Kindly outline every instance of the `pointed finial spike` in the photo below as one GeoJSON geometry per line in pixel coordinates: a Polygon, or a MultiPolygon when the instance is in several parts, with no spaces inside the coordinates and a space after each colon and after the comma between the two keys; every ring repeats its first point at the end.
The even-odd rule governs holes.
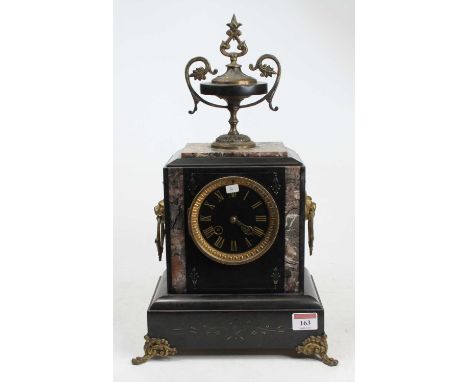
{"type": "Polygon", "coordinates": [[[231,30],[237,30],[242,24],[237,21],[235,14],[234,13],[230,22],[231,23],[226,24],[230,29],[231,30]]]}

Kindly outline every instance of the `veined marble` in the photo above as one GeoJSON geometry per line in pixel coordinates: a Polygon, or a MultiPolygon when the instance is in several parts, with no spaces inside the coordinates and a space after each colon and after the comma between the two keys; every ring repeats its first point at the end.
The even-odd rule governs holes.
{"type": "Polygon", "coordinates": [[[185,241],[184,196],[183,172],[182,168],[168,168],[168,195],[170,204],[169,208],[170,212],[170,227],[168,227],[170,234],[172,282],[172,286],[177,294],[186,292],[186,264],[185,241]]]}
{"type": "Polygon", "coordinates": [[[299,280],[300,258],[299,254],[300,236],[300,174],[301,168],[298,166],[285,167],[285,181],[286,185],[285,196],[285,265],[284,291],[294,293],[299,291],[299,280]]]}
{"type": "Polygon", "coordinates": [[[181,152],[181,158],[200,157],[288,157],[288,151],[282,142],[258,142],[255,147],[251,148],[233,150],[212,148],[210,143],[188,143],[181,152]]]}

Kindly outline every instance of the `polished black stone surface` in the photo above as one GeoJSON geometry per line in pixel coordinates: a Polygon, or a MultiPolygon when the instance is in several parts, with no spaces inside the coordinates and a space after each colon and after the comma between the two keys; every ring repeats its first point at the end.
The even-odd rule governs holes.
{"type": "Polygon", "coordinates": [[[147,312],[148,324],[148,336],[155,338],[166,338],[172,346],[180,349],[293,349],[309,336],[324,335],[324,311],[315,284],[309,272],[304,270],[304,293],[250,294],[167,294],[166,273],[160,278],[147,312]],[[292,314],[316,312],[318,316],[318,330],[292,330],[292,314]]]}
{"type": "MultiPolygon", "coordinates": [[[[258,182],[271,192],[277,204],[280,215],[280,228],[274,243],[267,253],[254,262],[239,266],[228,266],[217,263],[202,254],[193,242],[187,228],[184,235],[185,243],[185,261],[184,265],[186,280],[184,292],[189,293],[247,293],[245,294],[283,292],[286,277],[285,266],[285,202],[286,198],[285,169],[289,166],[301,166],[301,182],[298,188],[303,199],[305,195],[305,168],[299,160],[291,157],[192,157],[172,159],[166,166],[164,172],[165,195],[169,194],[168,168],[181,168],[184,186],[183,197],[184,206],[180,210],[179,220],[187,221],[187,213],[194,198],[200,189],[209,182],[220,177],[234,175],[248,177],[258,182]],[[275,179],[279,182],[280,188],[277,193],[273,193],[272,189],[275,179]],[[272,276],[275,273],[279,274],[276,285],[272,276]],[[195,275],[196,285],[190,275],[195,275]]],[[[169,292],[174,293],[176,289],[169,287],[174,284],[173,275],[178,273],[172,262],[171,244],[173,239],[170,230],[166,230],[167,261],[169,292]]],[[[300,271],[302,275],[305,212],[300,208],[300,223],[299,262],[301,266],[300,271]]],[[[171,227],[170,202],[166,197],[166,227],[171,227]]],[[[299,291],[303,288],[302,282],[303,278],[299,276],[299,291]]]]}
{"type": "MultiPolygon", "coordinates": [[[[285,244],[284,219],[285,199],[284,168],[272,166],[252,169],[244,168],[235,168],[231,169],[226,167],[208,169],[203,168],[185,169],[184,174],[184,184],[189,185],[192,179],[198,186],[197,190],[215,179],[227,176],[243,176],[254,180],[263,185],[271,194],[279,211],[279,230],[269,250],[257,260],[243,265],[232,265],[228,266],[214,261],[203,254],[196,246],[187,230],[185,237],[186,249],[187,293],[267,293],[284,292],[284,252],[285,244]],[[273,193],[270,188],[276,176],[282,188],[277,194],[273,193]],[[272,276],[274,272],[278,273],[276,280],[272,276]],[[192,278],[194,272],[196,276],[196,281],[192,278]]],[[[197,191],[191,193],[189,189],[184,195],[185,205],[184,211],[188,211],[197,191]]]]}
{"type": "Polygon", "coordinates": [[[261,82],[251,85],[229,85],[207,82],[200,84],[200,90],[201,94],[208,95],[213,95],[221,97],[226,96],[233,96],[248,97],[252,95],[259,95],[266,94],[268,90],[268,84],[261,82]]]}

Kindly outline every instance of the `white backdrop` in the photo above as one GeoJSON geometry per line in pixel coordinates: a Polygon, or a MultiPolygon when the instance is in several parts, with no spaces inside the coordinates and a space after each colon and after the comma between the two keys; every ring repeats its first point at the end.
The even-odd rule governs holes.
{"type": "Polygon", "coordinates": [[[350,381],[354,379],[354,183],[353,101],[354,83],[354,3],[345,0],[299,1],[150,1],[115,0],[114,17],[114,269],[114,375],[116,381],[151,381],[157,378],[172,381],[216,380],[277,381],[302,376],[322,381],[350,381]],[[155,225],[153,205],[163,197],[162,168],[172,154],[189,142],[210,142],[228,129],[228,112],[201,105],[193,116],[187,113],[193,104],[183,76],[184,65],[190,58],[201,55],[223,74],[227,59],[219,53],[219,44],[225,37],[226,25],[234,12],[242,25],[241,30],[250,52],[238,61],[249,75],[248,65],[265,53],[275,54],[282,64],[283,74],[273,104],[279,106],[279,112],[271,112],[266,104],[240,111],[238,128],[256,141],[281,141],[299,153],[307,169],[307,192],[317,201],[315,255],[306,258],[306,265],[314,277],[326,311],[326,330],[329,336],[329,355],[340,360],[338,367],[330,368],[318,362],[293,359],[283,356],[180,356],[160,362],[153,362],[137,367],[129,363],[133,356],[142,354],[143,336],[146,331],[146,309],[158,278],[166,264],[157,262],[154,243],[155,225]]]}

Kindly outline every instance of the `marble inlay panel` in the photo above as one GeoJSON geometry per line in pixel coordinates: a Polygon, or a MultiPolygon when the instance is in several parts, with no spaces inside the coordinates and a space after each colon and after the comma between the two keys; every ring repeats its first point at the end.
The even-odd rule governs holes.
{"type": "Polygon", "coordinates": [[[186,293],[186,264],[185,241],[184,200],[183,168],[168,168],[168,197],[170,204],[169,208],[170,214],[170,228],[171,264],[172,286],[176,293],[186,293]]]}
{"type": "Polygon", "coordinates": [[[251,148],[237,149],[235,150],[219,149],[212,148],[210,143],[188,143],[181,152],[181,158],[200,157],[287,157],[288,153],[287,149],[282,142],[258,142],[255,147],[251,148]]]}
{"type": "Polygon", "coordinates": [[[285,181],[286,185],[285,196],[285,266],[284,291],[291,293],[299,292],[299,274],[300,258],[299,254],[300,236],[300,174],[301,168],[298,166],[285,167],[285,181]]]}

